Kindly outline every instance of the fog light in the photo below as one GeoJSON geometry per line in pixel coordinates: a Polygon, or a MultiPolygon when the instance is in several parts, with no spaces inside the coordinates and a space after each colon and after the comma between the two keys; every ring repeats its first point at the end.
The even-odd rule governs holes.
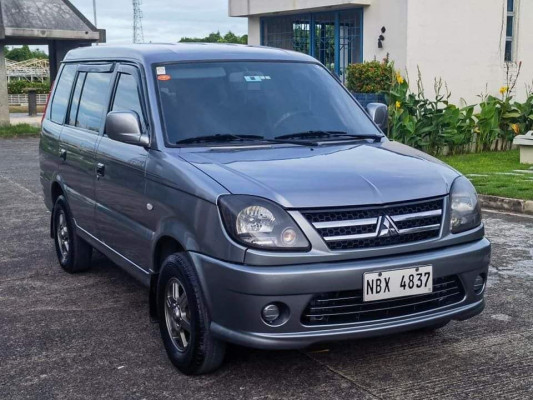
{"type": "Polygon", "coordinates": [[[278,306],[274,304],[270,304],[266,306],[265,306],[262,311],[262,316],[265,322],[269,324],[273,324],[280,316],[280,310],[278,306]]]}
{"type": "Polygon", "coordinates": [[[485,280],[483,275],[478,275],[475,280],[474,282],[473,289],[476,294],[479,295],[484,292],[485,286],[485,280]]]}

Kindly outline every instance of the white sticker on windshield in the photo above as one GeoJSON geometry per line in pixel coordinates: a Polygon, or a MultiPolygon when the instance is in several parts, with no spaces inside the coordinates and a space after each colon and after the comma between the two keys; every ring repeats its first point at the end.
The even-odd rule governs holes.
{"type": "Polygon", "coordinates": [[[244,76],[245,81],[248,82],[260,82],[264,80],[270,80],[271,78],[270,76],[258,75],[254,76],[244,76]]]}
{"type": "Polygon", "coordinates": [[[156,74],[159,75],[164,75],[166,74],[166,70],[165,66],[160,66],[156,67],[156,74]]]}

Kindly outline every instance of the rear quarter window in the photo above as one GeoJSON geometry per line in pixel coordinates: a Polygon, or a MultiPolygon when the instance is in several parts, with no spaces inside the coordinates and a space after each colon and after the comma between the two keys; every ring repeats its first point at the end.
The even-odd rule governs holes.
{"type": "Polygon", "coordinates": [[[54,95],[51,104],[50,118],[54,123],[63,124],[68,106],[71,91],[77,69],[77,65],[68,64],[64,66],[58,81],[54,95]]]}

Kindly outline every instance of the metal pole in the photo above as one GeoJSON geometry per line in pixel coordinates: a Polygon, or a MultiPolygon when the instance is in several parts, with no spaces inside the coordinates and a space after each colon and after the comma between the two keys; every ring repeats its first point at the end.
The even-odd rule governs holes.
{"type": "Polygon", "coordinates": [[[93,4],[94,18],[94,24],[96,28],[97,26],[97,17],[96,4],[96,0],[93,0],[93,4]]]}

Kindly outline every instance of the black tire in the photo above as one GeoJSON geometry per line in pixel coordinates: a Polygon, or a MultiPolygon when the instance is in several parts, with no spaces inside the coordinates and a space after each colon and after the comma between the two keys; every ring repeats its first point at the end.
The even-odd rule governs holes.
{"type": "Polygon", "coordinates": [[[213,337],[209,329],[210,319],[204,300],[200,284],[192,265],[184,253],[175,253],[167,258],[162,265],[158,282],[157,297],[160,332],[167,354],[173,365],[185,374],[190,375],[206,374],[219,368],[223,361],[225,353],[225,343],[213,337]],[[175,296],[169,293],[182,293],[175,296]],[[177,287],[178,292],[172,292],[177,287]]]}
{"type": "Polygon", "coordinates": [[[75,273],[85,271],[91,267],[92,247],[76,234],[74,223],[67,203],[65,198],[62,195],[57,198],[53,211],[53,229],[56,252],[61,267],[66,271],[70,273],[75,273]]]}

